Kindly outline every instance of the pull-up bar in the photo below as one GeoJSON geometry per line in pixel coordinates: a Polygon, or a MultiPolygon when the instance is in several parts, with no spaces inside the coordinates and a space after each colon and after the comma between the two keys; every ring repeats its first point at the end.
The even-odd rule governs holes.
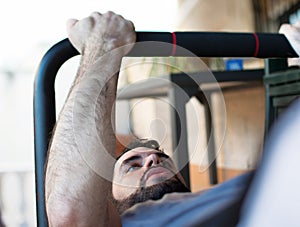
{"type": "Polygon", "coordinates": [[[275,58],[298,57],[285,36],[283,34],[273,33],[240,33],[218,32],[176,32],[172,33],[164,32],[137,32],[137,42],[150,41],[158,41],[173,44],[161,49],[160,47],[143,50],[142,47],[134,48],[127,56],[168,56],[172,55],[177,56],[181,56],[186,53],[180,51],[180,49],[176,49],[176,45],[184,48],[192,52],[197,56],[202,57],[244,57],[275,58]]]}
{"type": "MultiPolygon", "coordinates": [[[[188,51],[182,51],[185,49],[200,57],[247,57],[270,58],[276,58],[299,57],[291,46],[285,35],[276,33],[241,33],[219,32],[175,32],[171,33],[167,32],[137,32],[137,43],[149,41],[168,43],[172,45],[147,45],[135,45],[131,51],[126,56],[186,56],[188,51]],[[178,46],[183,48],[175,48],[178,46]]],[[[65,39],[60,44],[70,49],[74,48],[67,44],[69,40],[65,39]]],[[[67,50],[69,52],[73,54],[74,50],[67,50]]],[[[77,51],[74,52],[78,55],[77,51]]]]}

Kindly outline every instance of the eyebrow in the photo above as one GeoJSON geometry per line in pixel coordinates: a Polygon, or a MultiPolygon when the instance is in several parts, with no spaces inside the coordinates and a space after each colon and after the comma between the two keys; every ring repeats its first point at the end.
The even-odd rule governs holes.
{"type": "MultiPolygon", "coordinates": [[[[129,163],[133,161],[141,160],[143,158],[139,155],[134,155],[126,159],[122,162],[121,167],[128,164],[129,163]]],[[[157,155],[160,157],[166,158],[170,158],[166,153],[158,151],[158,152],[153,153],[157,155]]]]}
{"type": "Polygon", "coordinates": [[[133,155],[135,156],[132,156],[126,159],[122,162],[121,166],[128,164],[129,162],[136,161],[140,159],[142,159],[142,157],[138,155],[133,155]]]}

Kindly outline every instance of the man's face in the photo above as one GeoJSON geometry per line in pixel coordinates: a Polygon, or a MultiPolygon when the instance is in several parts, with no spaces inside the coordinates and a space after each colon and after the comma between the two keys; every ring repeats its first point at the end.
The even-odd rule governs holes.
{"type": "Polygon", "coordinates": [[[173,162],[164,152],[150,148],[142,147],[138,147],[131,150],[121,156],[115,164],[113,188],[113,196],[116,201],[122,201],[123,204],[127,202],[129,203],[128,208],[138,202],[142,202],[151,199],[160,199],[164,194],[172,192],[178,192],[189,191],[185,186],[182,176],[178,174],[173,162]]]}

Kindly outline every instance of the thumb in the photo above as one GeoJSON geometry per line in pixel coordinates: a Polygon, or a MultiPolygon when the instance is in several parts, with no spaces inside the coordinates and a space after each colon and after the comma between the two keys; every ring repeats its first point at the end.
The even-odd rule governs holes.
{"type": "Polygon", "coordinates": [[[66,23],[66,28],[69,40],[71,43],[77,50],[81,55],[82,53],[82,42],[80,41],[80,37],[74,35],[75,30],[74,27],[77,23],[79,21],[76,19],[68,19],[66,23]]]}

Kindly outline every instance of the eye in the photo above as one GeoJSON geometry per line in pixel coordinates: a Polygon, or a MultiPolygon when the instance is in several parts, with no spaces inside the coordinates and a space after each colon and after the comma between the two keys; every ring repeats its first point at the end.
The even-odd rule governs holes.
{"type": "Polygon", "coordinates": [[[137,164],[136,164],[129,166],[127,170],[127,172],[132,172],[140,168],[141,166],[137,164]]]}

